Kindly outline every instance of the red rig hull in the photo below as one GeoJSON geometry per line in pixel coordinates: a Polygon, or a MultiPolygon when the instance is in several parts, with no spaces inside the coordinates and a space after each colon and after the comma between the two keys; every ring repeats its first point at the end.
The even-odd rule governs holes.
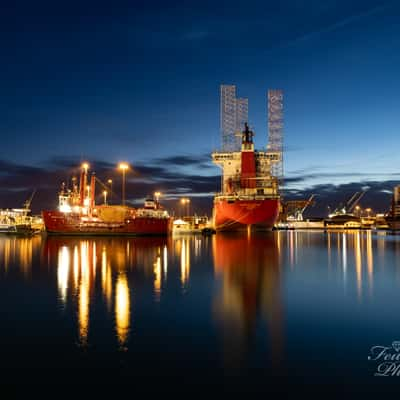
{"type": "Polygon", "coordinates": [[[278,217],[280,206],[280,198],[277,178],[271,175],[271,167],[274,162],[279,162],[281,153],[256,151],[254,149],[253,137],[254,133],[250,130],[246,122],[242,135],[242,142],[241,151],[225,151],[213,153],[213,161],[223,169],[221,193],[214,198],[214,208],[213,212],[214,226],[217,231],[256,230],[272,230],[278,217]]]}
{"type": "Polygon", "coordinates": [[[249,226],[257,230],[272,230],[273,227],[277,219],[279,212],[280,201],[277,197],[276,199],[250,200],[237,200],[235,201],[223,199],[215,199],[214,206],[214,219],[215,229],[220,231],[243,230],[248,229],[249,226]]]}
{"type": "Polygon", "coordinates": [[[43,211],[42,213],[46,230],[48,234],[71,235],[112,235],[119,236],[124,235],[128,236],[161,235],[169,235],[172,231],[172,218],[138,217],[137,216],[118,222],[114,222],[98,220],[83,220],[79,214],[68,214],[57,211],[43,211]]]}

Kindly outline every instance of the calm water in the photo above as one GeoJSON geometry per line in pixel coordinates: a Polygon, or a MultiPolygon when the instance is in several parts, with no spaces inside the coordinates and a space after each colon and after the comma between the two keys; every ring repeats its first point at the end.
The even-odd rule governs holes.
{"type": "Polygon", "coordinates": [[[236,235],[192,236],[173,238],[74,238],[67,237],[0,238],[0,351],[2,364],[1,383],[37,382],[68,383],[98,383],[135,382],[135,388],[150,384],[180,388],[186,385],[217,385],[224,388],[262,391],[278,384],[324,383],[349,384],[359,388],[378,383],[387,387],[400,381],[398,376],[374,377],[380,363],[368,359],[372,346],[391,346],[393,341],[400,340],[400,236],[368,232],[331,233],[282,231],[250,236],[236,235]]]}

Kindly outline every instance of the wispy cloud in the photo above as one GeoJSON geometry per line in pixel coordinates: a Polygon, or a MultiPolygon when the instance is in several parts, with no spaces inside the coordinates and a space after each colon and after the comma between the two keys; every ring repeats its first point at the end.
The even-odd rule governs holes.
{"type": "MultiPolygon", "coordinates": [[[[206,160],[203,156],[196,157],[178,156],[169,158],[154,160],[154,164],[148,163],[144,164],[136,163],[126,176],[126,190],[127,202],[136,205],[141,204],[144,198],[160,190],[163,194],[163,201],[167,202],[172,209],[176,207],[177,199],[185,195],[193,198],[193,205],[204,211],[211,208],[212,196],[218,189],[220,178],[216,175],[206,176],[187,171],[184,167],[201,165],[206,160]],[[171,171],[171,165],[181,166],[177,171],[171,171]]],[[[32,206],[33,210],[37,212],[57,205],[57,194],[62,182],[70,183],[73,176],[79,177],[80,168],[79,157],[72,158],[54,158],[46,161],[38,166],[20,165],[0,160],[0,168],[2,172],[0,176],[0,208],[7,208],[19,206],[29,197],[33,190],[37,190],[32,206]]],[[[116,170],[115,165],[101,160],[91,160],[91,168],[96,174],[99,184],[107,186],[107,179],[113,179],[112,195],[113,201],[120,201],[121,191],[121,174],[116,170]]],[[[98,194],[98,202],[102,201],[100,188],[98,194]]]]}
{"type": "Polygon", "coordinates": [[[294,38],[287,40],[276,47],[280,48],[289,47],[297,44],[303,42],[317,38],[327,33],[335,31],[378,13],[379,12],[384,10],[393,5],[393,0],[377,6],[356,14],[341,19],[334,23],[323,28],[314,30],[301,34],[294,38]]]}

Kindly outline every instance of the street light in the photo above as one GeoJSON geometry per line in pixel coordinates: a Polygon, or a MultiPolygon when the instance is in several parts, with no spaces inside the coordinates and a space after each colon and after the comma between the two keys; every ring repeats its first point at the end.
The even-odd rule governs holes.
{"type": "Polygon", "coordinates": [[[371,208],[367,208],[366,210],[367,214],[368,219],[370,216],[371,208]]]}
{"type": "Polygon", "coordinates": [[[360,216],[360,206],[356,205],[358,206],[355,207],[357,216],[360,216]]]}
{"type": "Polygon", "coordinates": [[[188,216],[189,214],[189,207],[190,199],[186,198],[183,198],[181,199],[181,203],[184,207],[185,203],[187,205],[187,209],[186,211],[188,216]]]}
{"type": "Polygon", "coordinates": [[[183,207],[183,215],[184,213],[184,207],[186,200],[185,198],[182,198],[180,201],[183,207]]]}
{"type": "Polygon", "coordinates": [[[108,179],[108,181],[107,182],[110,188],[110,203],[112,203],[112,193],[113,195],[112,186],[112,181],[113,183],[112,179],[108,179]]]}
{"type": "Polygon", "coordinates": [[[159,201],[159,196],[160,198],[161,194],[160,192],[155,192],[154,195],[155,196],[157,205],[158,205],[159,201]]]}
{"type": "Polygon", "coordinates": [[[127,163],[120,163],[118,167],[122,172],[122,205],[125,205],[125,173],[126,171],[129,167],[127,163]]]}
{"type": "Polygon", "coordinates": [[[107,205],[107,191],[105,190],[103,191],[104,201],[104,205],[107,205]]]}

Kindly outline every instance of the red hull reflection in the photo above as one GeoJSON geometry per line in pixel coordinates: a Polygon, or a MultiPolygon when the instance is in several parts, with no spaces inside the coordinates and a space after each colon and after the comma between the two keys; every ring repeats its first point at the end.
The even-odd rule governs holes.
{"type": "Polygon", "coordinates": [[[261,235],[228,235],[218,234],[214,237],[213,248],[214,265],[216,274],[222,278],[222,289],[215,300],[215,314],[223,332],[225,362],[232,367],[237,367],[243,364],[246,353],[250,351],[250,346],[260,326],[259,319],[264,320],[270,338],[269,351],[272,365],[278,366],[282,357],[283,347],[283,315],[281,298],[280,259],[278,237],[273,232],[261,235]]]}

